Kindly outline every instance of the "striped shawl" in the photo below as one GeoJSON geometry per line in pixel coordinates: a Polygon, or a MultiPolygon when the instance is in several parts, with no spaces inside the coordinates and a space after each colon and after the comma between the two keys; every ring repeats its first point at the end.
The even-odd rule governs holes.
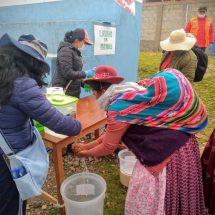
{"type": "Polygon", "coordinates": [[[208,120],[206,109],[187,79],[182,73],[174,69],[167,69],[164,71],[160,72],[148,79],[144,79],[138,83],[142,85],[145,84],[146,89],[141,91],[131,91],[116,95],[111,101],[108,110],[108,115],[115,118],[116,120],[132,124],[137,124],[146,126],[168,128],[178,130],[192,134],[197,132],[203,129],[207,126],[208,120]]]}

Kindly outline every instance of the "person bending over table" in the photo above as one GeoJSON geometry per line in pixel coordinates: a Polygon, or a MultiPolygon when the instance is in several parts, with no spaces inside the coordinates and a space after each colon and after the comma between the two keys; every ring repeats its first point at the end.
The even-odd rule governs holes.
{"type": "Polygon", "coordinates": [[[121,139],[128,148],[136,155],[137,159],[131,178],[128,189],[125,205],[125,215],[147,215],[164,214],[168,215],[177,214],[193,214],[200,215],[205,214],[199,147],[196,139],[195,134],[206,127],[208,119],[204,105],[200,100],[187,79],[180,71],[173,69],[168,69],[138,83],[120,83],[125,79],[119,76],[114,68],[109,66],[100,66],[97,67],[93,78],[84,79],[84,82],[90,85],[100,107],[107,111],[107,125],[105,133],[98,139],[88,144],[78,143],[73,145],[73,149],[76,154],[81,157],[93,156],[97,157],[110,154],[116,149],[118,144],[121,139]]]}

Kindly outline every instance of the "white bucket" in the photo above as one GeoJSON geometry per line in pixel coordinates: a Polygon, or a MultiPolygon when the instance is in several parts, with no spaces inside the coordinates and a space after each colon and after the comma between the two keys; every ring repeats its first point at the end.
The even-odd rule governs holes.
{"type": "Polygon", "coordinates": [[[103,215],[103,211],[104,201],[106,189],[106,183],[104,179],[100,176],[96,174],[92,173],[85,172],[81,173],[75,174],[69,177],[62,183],[60,191],[64,201],[66,212],[67,215],[103,215]]]}
{"type": "Polygon", "coordinates": [[[130,151],[127,149],[123,149],[125,150],[121,150],[118,155],[120,163],[120,181],[124,186],[128,187],[131,175],[132,175],[132,172],[137,159],[136,158],[134,154],[130,151]]]}

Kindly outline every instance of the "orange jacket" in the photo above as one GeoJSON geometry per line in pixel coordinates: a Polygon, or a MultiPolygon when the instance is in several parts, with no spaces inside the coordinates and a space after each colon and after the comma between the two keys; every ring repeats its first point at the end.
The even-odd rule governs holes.
{"type": "Polygon", "coordinates": [[[197,46],[202,47],[207,47],[209,44],[214,42],[214,32],[212,20],[208,17],[207,16],[203,19],[196,17],[192,18],[187,24],[185,28],[185,31],[191,33],[196,37],[197,41],[197,46]]]}

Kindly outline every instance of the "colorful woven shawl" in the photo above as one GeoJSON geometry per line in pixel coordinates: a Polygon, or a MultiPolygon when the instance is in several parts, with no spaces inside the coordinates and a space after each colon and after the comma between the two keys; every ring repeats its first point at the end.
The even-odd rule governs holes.
{"type": "Polygon", "coordinates": [[[174,129],[186,132],[187,133],[195,133],[203,129],[207,126],[208,120],[206,109],[187,79],[182,73],[174,69],[167,69],[157,74],[148,79],[143,80],[138,83],[140,84],[145,84],[146,90],[140,91],[132,91],[116,95],[112,100],[108,109],[109,116],[113,117],[117,120],[131,124],[136,124],[153,127],[160,127],[174,129]]]}

